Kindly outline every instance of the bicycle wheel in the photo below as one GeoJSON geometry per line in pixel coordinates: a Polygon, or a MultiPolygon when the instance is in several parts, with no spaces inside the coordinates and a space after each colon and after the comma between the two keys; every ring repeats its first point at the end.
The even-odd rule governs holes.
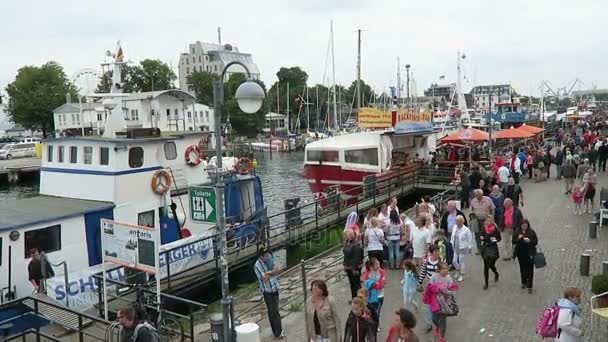
{"type": "Polygon", "coordinates": [[[163,318],[158,325],[158,334],[159,332],[161,342],[173,342],[184,341],[184,333],[183,328],[180,323],[176,320],[172,318],[163,318]]]}

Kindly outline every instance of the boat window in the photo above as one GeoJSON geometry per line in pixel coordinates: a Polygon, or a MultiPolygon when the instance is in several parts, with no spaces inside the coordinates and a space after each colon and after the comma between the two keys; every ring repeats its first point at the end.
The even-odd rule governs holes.
{"type": "Polygon", "coordinates": [[[143,212],[138,214],[138,225],[147,227],[154,228],[155,213],[154,209],[149,211],[143,212]]]}
{"type": "Polygon", "coordinates": [[[53,145],[48,145],[47,150],[47,160],[48,162],[52,162],[53,160],[53,145]]]}
{"type": "Polygon", "coordinates": [[[138,168],[142,166],[144,161],[144,152],[143,148],[139,147],[134,147],[129,149],[129,155],[128,159],[129,165],[132,168],[138,168]]]}
{"type": "Polygon", "coordinates": [[[100,150],[100,165],[109,165],[109,148],[105,147],[100,147],[99,152],[100,150]]]}
{"type": "Polygon", "coordinates": [[[177,151],[175,142],[166,142],[164,145],[165,158],[168,160],[173,160],[177,158],[177,151]]]}
{"type": "Polygon", "coordinates": [[[378,166],[378,148],[366,148],[368,149],[346,150],[344,156],[345,162],[350,163],[360,164],[373,165],[378,166]]]}
{"type": "Polygon", "coordinates": [[[63,163],[64,161],[64,146],[59,146],[58,149],[58,161],[59,163],[63,163]]]}
{"type": "Polygon", "coordinates": [[[307,161],[333,162],[338,162],[339,160],[339,152],[334,150],[309,150],[307,153],[307,161]]]}
{"type": "Polygon", "coordinates": [[[75,146],[70,146],[70,163],[74,164],[77,163],[77,154],[78,148],[75,146]]]}
{"type": "Polygon", "coordinates": [[[30,258],[30,251],[35,248],[42,252],[49,253],[56,251],[61,250],[61,224],[48,227],[29,231],[26,231],[24,240],[25,246],[25,258],[30,258]]]}
{"type": "Polygon", "coordinates": [[[87,164],[92,164],[92,156],[93,148],[90,146],[85,146],[84,149],[84,163],[87,164]]]}

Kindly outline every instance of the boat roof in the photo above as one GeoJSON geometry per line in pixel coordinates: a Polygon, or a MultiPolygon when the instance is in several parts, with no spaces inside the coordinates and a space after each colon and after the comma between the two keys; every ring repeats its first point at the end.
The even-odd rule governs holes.
{"type": "Polygon", "coordinates": [[[2,219],[0,223],[0,231],[21,228],[60,220],[109,209],[115,208],[115,204],[111,202],[97,201],[40,195],[34,197],[11,200],[0,201],[0,216],[2,219]]]}
{"type": "Polygon", "coordinates": [[[100,135],[88,136],[79,136],[55,138],[51,138],[47,139],[48,142],[71,141],[98,142],[128,143],[139,142],[158,142],[182,139],[191,136],[203,136],[210,135],[214,131],[185,131],[183,132],[161,132],[161,136],[157,137],[129,138],[124,137],[112,138],[106,138],[100,135]]]}
{"type": "Polygon", "coordinates": [[[306,150],[336,150],[348,148],[363,148],[372,146],[376,146],[379,144],[381,135],[388,133],[387,131],[373,131],[369,132],[361,132],[335,136],[315,141],[307,144],[306,146],[306,150]]]}

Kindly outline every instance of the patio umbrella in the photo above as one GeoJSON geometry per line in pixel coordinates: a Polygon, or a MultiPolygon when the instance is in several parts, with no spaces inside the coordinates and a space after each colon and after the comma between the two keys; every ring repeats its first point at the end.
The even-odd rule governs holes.
{"type": "Polygon", "coordinates": [[[511,126],[509,129],[502,130],[498,132],[494,135],[495,139],[523,139],[532,137],[535,134],[528,131],[517,129],[516,129],[511,126]]]}
{"type": "Polygon", "coordinates": [[[544,129],[539,127],[531,126],[524,124],[518,128],[516,129],[532,133],[534,135],[538,134],[544,131],[544,129]]]}
{"type": "Polygon", "coordinates": [[[470,142],[481,142],[489,140],[489,135],[485,132],[474,128],[470,128],[462,129],[457,132],[452,133],[440,139],[440,143],[449,143],[470,142]]]}

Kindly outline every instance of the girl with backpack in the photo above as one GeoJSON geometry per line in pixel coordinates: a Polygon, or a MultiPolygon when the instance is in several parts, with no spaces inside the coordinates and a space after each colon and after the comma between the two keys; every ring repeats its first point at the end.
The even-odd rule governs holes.
{"type": "Polygon", "coordinates": [[[564,342],[581,342],[584,340],[582,328],[582,310],[580,306],[582,299],[582,292],[580,289],[573,287],[568,287],[564,293],[564,297],[558,301],[559,311],[559,315],[557,320],[557,324],[559,329],[557,339],[557,341],[564,342]]]}

